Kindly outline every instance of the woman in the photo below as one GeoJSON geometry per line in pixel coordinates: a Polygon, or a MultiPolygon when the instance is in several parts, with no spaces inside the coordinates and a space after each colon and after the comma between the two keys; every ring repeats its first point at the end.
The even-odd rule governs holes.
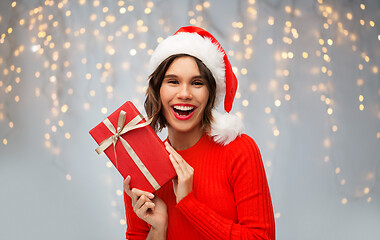
{"type": "Polygon", "coordinates": [[[214,106],[224,98],[224,107],[227,113],[231,110],[237,86],[237,81],[226,55],[223,49],[211,34],[201,28],[193,27],[183,27],[174,35],[161,42],[151,57],[150,65],[153,72],[150,77],[145,106],[148,116],[152,118],[151,125],[157,132],[164,127],[168,127],[168,137],[165,143],[170,159],[178,176],[153,194],[137,189],[130,189],[129,184],[131,177],[127,177],[124,182],[124,193],[127,223],[126,239],[275,239],[275,229],[272,204],[263,164],[258,147],[250,137],[242,133],[242,122],[236,117],[227,114],[223,115],[214,110],[214,106]]]}

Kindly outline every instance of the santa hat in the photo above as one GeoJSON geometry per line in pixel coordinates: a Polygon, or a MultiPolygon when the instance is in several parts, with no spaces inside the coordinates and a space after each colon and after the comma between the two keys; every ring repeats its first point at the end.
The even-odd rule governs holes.
{"type": "Polygon", "coordinates": [[[237,79],[233,71],[230,63],[224,50],[216,39],[208,32],[201,28],[192,26],[187,26],[179,29],[173,36],[169,36],[158,45],[151,57],[149,67],[151,73],[160,65],[160,63],[170,56],[177,54],[187,54],[197,58],[205,64],[211,72],[216,82],[216,104],[219,104],[224,98],[224,109],[226,113],[222,114],[213,109],[212,114],[214,119],[211,125],[211,130],[209,134],[215,142],[226,145],[232,141],[243,132],[243,123],[238,117],[229,113],[231,110],[238,84],[237,79]]]}

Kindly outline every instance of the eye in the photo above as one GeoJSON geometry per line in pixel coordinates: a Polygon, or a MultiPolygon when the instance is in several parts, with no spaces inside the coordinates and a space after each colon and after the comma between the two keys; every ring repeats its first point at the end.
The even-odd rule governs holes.
{"type": "Polygon", "coordinates": [[[178,84],[178,80],[173,79],[169,79],[166,81],[170,84],[178,84]]]}
{"type": "Polygon", "coordinates": [[[202,80],[195,80],[195,82],[194,80],[192,84],[197,86],[201,86],[205,84],[204,83],[202,80]]]}

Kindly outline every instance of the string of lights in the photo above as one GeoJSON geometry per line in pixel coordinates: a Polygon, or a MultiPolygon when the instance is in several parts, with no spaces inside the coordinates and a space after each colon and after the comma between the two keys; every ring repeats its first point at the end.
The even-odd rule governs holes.
{"type": "MultiPolygon", "coordinates": [[[[266,145],[262,150],[268,157],[264,161],[269,178],[273,177],[279,156],[278,151],[280,144],[287,139],[288,119],[293,125],[301,121],[293,102],[297,100],[297,85],[306,80],[310,99],[317,98],[325,112],[326,128],[322,130],[325,136],[321,144],[324,155],[319,161],[329,164],[335,177],[342,205],[346,205],[352,200],[362,200],[369,204],[373,201],[371,194],[378,180],[376,169],[369,169],[359,184],[350,188],[346,187],[350,182],[345,172],[344,161],[337,152],[346,150],[336,143],[340,133],[347,130],[344,126],[346,119],[341,118],[344,109],[355,107],[356,113],[377,120],[377,129],[371,129],[373,136],[369,141],[380,143],[380,118],[379,53],[367,45],[368,40],[380,42],[378,17],[369,15],[366,11],[368,7],[364,1],[352,1],[345,6],[340,2],[317,0],[313,2],[313,9],[308,11],[298,7],[299,1],[274,5],[267,2],[260,3],[253,0],[237,1],[237,14],[223,30],[211,13],[215,4],[211,1],[190,2],[185,15],[186,23],[212,30],[221,37],[240,83],[233,112],[245,121],[259,121],[254,118],[265,119],[265,127],[262,131],[266,145]],[[350,97],[355,106],[342,102],[337,92],[338,81],[354,82],[358,94],[350,97]],[[337,67],[341,50],[351,57],[347,71],[352,71],[352,79],[339,80],[337,67]],[[306,14],[310,14],[317,27],[308,29],[301,24],[306,14]],[[253,117],[251,111],[259,105],[259,112],[253,117]],[[375,90],[376,99],[366,95],[375,90]],[[260,62],[265,61],[268,66],[265,70],[260,62]],[[260,56],[262,47],[268,54],[260,56]],[[259,71],[266,71],[266,75],[260,75],[259,71]],[[307,79],[299,79],[307,73],[307,79]],[[263,93],[267,96],[258,100],[263,93]],[[312,38],[312,42],[304,44],[312,38]]],[[[72,114],[84,115],[90,112],[102,117],[107,116],[118,102],[124,101],[126,88],[130,98],[142,112],[146,88],[147,62],[156,45],[176,30],[178,24],[167,18],[168,12],[161,1],[151,1],[47,0],[34,2],[34,7],[22,1],[14,1],[9,4],[9,9],[0,11],[0,101],[1,151],[6,150],[9,145],[18,143],[12,137],[12,133],[18,126],[11,113],[21,101],[34,101],[18,94],[26,80],[34,83],[34,98],[44,102],[40,117],[44,125],[43,139],[38,139],[47,151],[59,158],[70,143],[76,130],[68,123],[72,114]],[[33,72],[32,76],[21,78],[23,70],[22,60],[25,55],[32,56],[33,61],[28,68],[33,72]],[[2,11],[10,11],[6,19],[2,11]]],[[[116,203],[123,193],[119,185],[112,186],[116,193],[110,204],[115,207],[114,217],[119,218],[120,224],[125,225],[122,206],[116,203]]],[[[68,167],[62,167],[67,181],[72,181],[73,177],[68,167]]],[[[112,168],[112,163],[105,160],[105,167],[112,168]]],[[[276,211],[276,219],[281,216],[280,211],[276,211]]],[[[380,164],[379,158],[375,164],[377,169],[380,164]]]]}

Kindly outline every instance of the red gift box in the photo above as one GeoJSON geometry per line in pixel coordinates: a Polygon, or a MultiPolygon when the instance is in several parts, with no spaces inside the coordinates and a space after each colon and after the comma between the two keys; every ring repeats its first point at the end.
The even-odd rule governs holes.
{"type": "Polygon", "coordinates": [[[99,145],[97,151],[99,155],[103,150],[113,164],[125,179],[129,174],[131,177],[130,187],[140,189],[146,191],[153,192],[157,190],[167,182],[176,176],[175,171],[169,159],[169,155],[165,148],[164,144],[145,120],[133,104],[134,103],[128,101],[95,127],[89,132],[99,145]]]}

